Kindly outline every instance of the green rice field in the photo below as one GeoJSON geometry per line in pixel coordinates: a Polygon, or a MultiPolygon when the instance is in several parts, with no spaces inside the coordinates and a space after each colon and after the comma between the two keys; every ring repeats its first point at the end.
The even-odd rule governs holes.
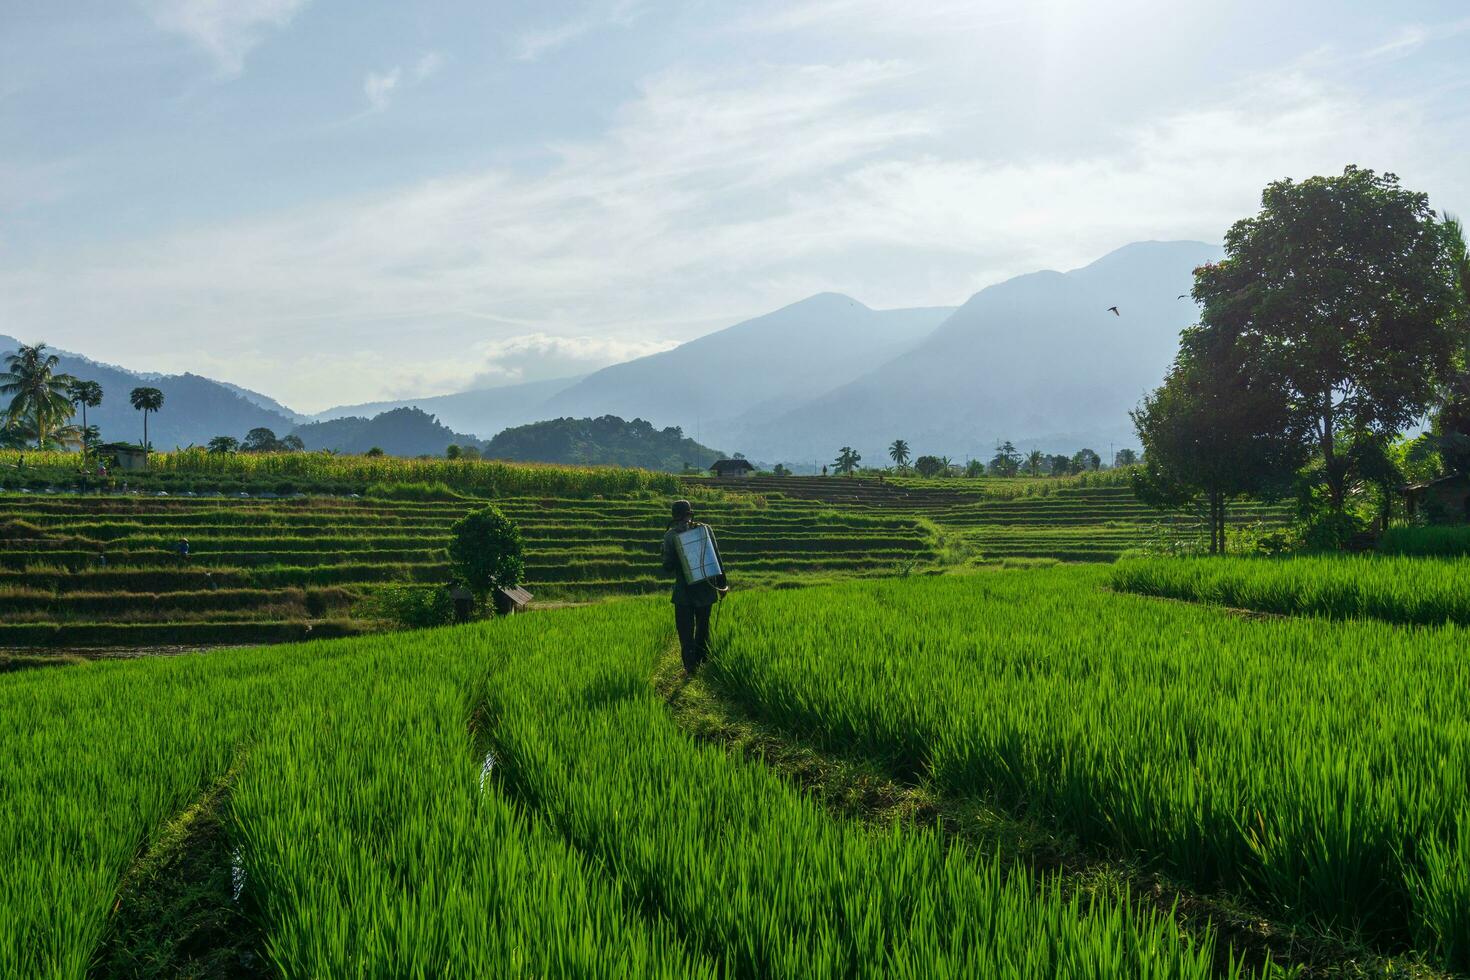
{"type": "Polygon", "coordinates": [[[1316,556],[1279,559],[1226,558],[1222,559],[1130,559],[1115,565],[1110,576],[1110,586],[1121,591],[1215,604],[1281,615],[1311,614],[1337,618],[1374,618],[1397,623],[1470,625],[1470,582],[1464,560],[1383,556],[1316,556]]]}
{"type": "Polygon", "coordinates": [[[1470,717],[1465,629],[1298,617],[1249,620],[1209,606],[1109,591],[1106,570],[1078,567],[846,581],[799,590],[741,591],[721,607],[713,659],[696,681],[678,680],[667,603],[643,597],[443,629],[31,670],[0,675],[0,752],[0,807],[0,975],[72,977],[188,974],[202,961],[195,916],[229,924],[224,952],[260,976],[422,975],[724,977],[1022,977],[1445,976],[1468,967],[1470,717]],[[182,866],[216,869],[182,912],[140,868],[173,867],[175,851],[205,846],[186,829],[203,812],[216,828],[210,850],[182,866]],[[723,743],[679,707],[692,696],[767,739],[760,750],[723,743]],[[847,765],[871,788],[839,807],[815,786],[847,765]],[[916,793],[920,810],[876,806],[867,794],[916,793]],[[120,910],[174,908],[141,925],[120,910]],[[930,807],[968,820],[922,818],[930,807]]]}

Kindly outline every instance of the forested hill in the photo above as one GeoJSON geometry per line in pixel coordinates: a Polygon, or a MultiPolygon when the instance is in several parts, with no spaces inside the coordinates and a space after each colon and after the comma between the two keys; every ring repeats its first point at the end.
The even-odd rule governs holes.
{"type": "Polygon", "coordinates": [[[673,472],[681,471],[687,465],[703,469],[724,455],[686,437],[677,425],[659,430],[643,419],[626,420],[607,414],[598,418],[559,418],[506,429],[492,439],[483,453],[489,458],[564,464],[609,464],[673,472]]]}
{"type": "Polygon", "coordinates": [[[293,431],[303,442],[308,450],[328,449],[343,453],[364,453],[374,448],[396,456],[442,455],[450,444],[479,448],[483,444],[473,436],[457,433],[441,423],[434,416],[415,408],[400,408],[368,418],[348,417],[297,426],[293,431]]]}
{"type": "MultiPolygon", "coordinates": [[[[102,405],[88,409],[87,422],[99,428],[103,441],[141,442],[143,434],[142,416],[128,402],[131,389],[144,386],[158,388],[164,395],[163,408],[149,417],[149,438],[155,448],[162,450],[202,443],[221,433],[242,435],[254,427],[265,427],[281,433],[289,430],[294,421],[283,408],[280,412],[266,406],[265,396],[193,374],[165,375],[133,371],[60,350],[47,350],[60,358],[58,370],[83,380],[97,381],[103,389],[102,405]]],[[[14,338],[0,334],[0,358],[17,350],[21,343],[14,338]]],[[[81,423],[80,413],[73,421],[81,423]]]]}

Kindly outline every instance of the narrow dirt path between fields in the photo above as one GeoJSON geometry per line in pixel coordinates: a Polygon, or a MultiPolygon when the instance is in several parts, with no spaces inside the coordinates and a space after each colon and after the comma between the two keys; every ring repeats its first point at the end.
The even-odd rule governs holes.
{"type": "Polygon", "coordinates": [[[91,978],[210,978],[255,978],[275,975],[262,951],[264,939],[241,905],[244,875],[235,861],[225,821],[233,770],[169,823],[154,846],[139,858],[122,880],[105,939],[95,958],[91,978]]]}
{"type": "Polygon", "coordinates": [[[878,760],[826,751],[754,716],[721,692],[713,680],[685,675],[675,646],[661,660],[651,681],[680,728],[695,738],[762,761],[840,817],[867,822],[880,829],[899,819],[921,826],[938,826],[978,850],[1003,854],[1042,874],[1058,874],[1067,893],[1121,892],[1125,888],[1136,906],[1173,917],[1182,930],[1198,937],[1212,929],[1216,937],[1216,962],[1222,976],[1229,972],[1231,957],[1255,971],[1270,963],[1297,970],[1300,978],[1434,980],[1451,976],[1408,957],[1384,957],[1341,938],[1276,924],[1230,896],[1200,895],[1165,876],[1105,855],[1086,853],[1077,843],[1047,827],[1003,812],[976,800],[948,797],[919,782],[899,779],[878,760]]]}

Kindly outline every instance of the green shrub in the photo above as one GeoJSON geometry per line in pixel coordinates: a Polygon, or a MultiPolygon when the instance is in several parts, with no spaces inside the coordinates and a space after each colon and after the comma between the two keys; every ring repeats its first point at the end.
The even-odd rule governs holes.
{"type": "Polygon", "coordinates": [[[393,584],[375,591],[361,603],[356,611],[360,617],[407,628],[423,628],[445,625],[453,620],[454,612],[453,603],[447,591],[441,586],[428,586],[393,584]]]}

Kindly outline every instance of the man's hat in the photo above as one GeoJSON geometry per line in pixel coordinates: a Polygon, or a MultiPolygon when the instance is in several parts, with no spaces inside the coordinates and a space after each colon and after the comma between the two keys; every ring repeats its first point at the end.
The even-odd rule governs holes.
{"type": "Polygon", "coordinates": [[[676,519],[687,517],[692,513],[692,506],[687,499],[680,499],[673,502],[672,507],[672,516],[676,519]]]}

